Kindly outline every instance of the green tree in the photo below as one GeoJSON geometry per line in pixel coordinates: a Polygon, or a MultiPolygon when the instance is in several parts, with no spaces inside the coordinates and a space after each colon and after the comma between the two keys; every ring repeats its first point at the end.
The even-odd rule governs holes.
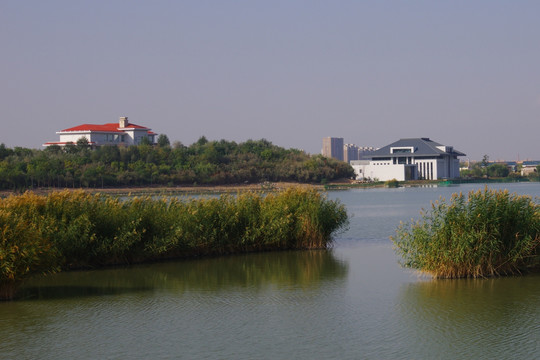
{"type": "Polygon", "coordinates": [[[483,168],[487,168],[487,167],[489,164],[489,156],[486,154],[485,154],[482,159],[481,163],[483,168]]]}
{"type": "Polygon", "coordinates": [[[6,147],[4,143],[0,144],[0,160],[4,159],[9,156],[13,154],[13,151],[10,149],[6,147]]]}
{"type": "Polygon", "coordinates": [[[185,147],[182,142],[179,141],[175,141],[173,144],[173,148],[176,149],[181,149],[185,148],[185,147]]]}
{"type": "Polygon", "coordinates": [[[202,146],[208,143],[208,141],[206,137],[204,136],[202,136],[197,140],[196,145],[202,146]]]}
{"type": "Polygon", "coordinates": [[[94,162],[102,162],[106,164],[109,164],[116,161],[120,161],[121,156],[120,155],[120,151],[118,146],[113,145],[111,146],[101,146],[96,148],[92,153],[91,157],[94,162]]]}
{"type": "Polygon", "coordinates": [[[170,142],[168,136],[164,134],[160,134],[157,139],[157,145],[160,147],[166,147],[170,146],[170,142]]]}
{"type": "Polygon", "coordinates": [[[256,141],[250,140],[239,144],[225,140],[209,141],[203,136],[195,143],[187,147],[177,142],[174,147],[145,145],[129,146],[101,146],[93,149],[87,146],[87,141],[81,140],[77,144],[69,143],[65,148],[49,147],[44,150],[36,150],[21,148],[10,149],[0,145],[0,156],[4,156],[0,173],[0,189],[22,189],[34,186],[75,187],[84,186],[124,186],[154,184],[168,185],[193,182],[209,184],[217,184],[274,181],[319,182],[352,176],[352,168],[346,163],[331,159],[324,159],[318,155],[313,156],[299,150],[281,148],[264,139],[256,141]]]}
{"type": "Polygon", "coordinates": [[[506,164],[492,164],[487,167],[487,175],[491,177],[506,177],[508,176],[510,171],[509,170],[506,164]]]}
{"type": "Polygon", "coordinates": [[[152,145],[152,144],[149,138],[145,136],[143,137],[141,137],[139,144],[140,145],[152,145]]]}
{"type": "Polygon", "coordinates": [[[58,145],[54,144],[54,145],[47,146],[44,151],[48,153],[55,154],[60,154],[62,151],[62,147],[58,145]]]}
{"type": "Polygon", "coordinates": [[[89,142],[87,138],[83,136],[84,137],[81,137],[77,140],[76,145],[79,148],[83,150],[86,150],[90,148],[90,146],[89,142]]]}
{"type": "Polygon", "coordinates": [[[99,175],[98,166],[92,164],[90,165],[86,165],[82,168],[81,181],[83,185],[83,186],[88,187],[93,186],[95,187],[100,177],[99,175]]]}
{"type": "Polygon", "coordinates": [[[64,148],[64,151],[69,154],[75,154],[79,151],[78,150],[76,146],[73,142],[67,142],[64,148]]]}

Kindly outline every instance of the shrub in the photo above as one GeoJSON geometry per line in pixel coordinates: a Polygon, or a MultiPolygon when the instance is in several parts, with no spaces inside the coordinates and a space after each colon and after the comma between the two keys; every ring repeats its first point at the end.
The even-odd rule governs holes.
{"type": "Polygon", "coordinates": [[[391,188],[395,188],[399,187],[399,183],[398,180],[394,179],[390,179],[392,180],[389,180],[384,183],[385,187],[391,188]]]}
{"type": "Polygon", "coordinates": [[[219,198],[182,200],[173,198],[154,199],[150,197],[132,198],[123,201],[112,197],[98,194],[94,195],[80,191],[63,191],[41,196],[28,192],[22,195],[0,200],[0,299],[11,298],[17,285],[26,277],[34,273],[68,269],[130,263],[178,257],[227,254],[251,251],[270,250],[326,248],[330,244],[332,233],[346,225],[348,220],[344,205],[336,201],[330,201],[314,189],[291,188],[287,190],[269,194],[243,193],[237,196],[223,195],[219,198]]]}
{"type": "Polygon", "coordinates": [[[430,212],[423,212],[419,221],[401,224],[397,230],[396,236],[392,238],[397,252],[402,258],[402,265],[420,270],[439,278],[478,277],[518,274],[537,266],[540,262],[538,248],[540,240],[540,206],[529,197],[509,194],[507,190],[501,191],[490,190],[486,187],[483,191],[470,192],[466,198],[462,193],[454,194],[449,203],[443,199],[433,204],[430,212]]]}
{"type": "Polygon", "coordinates": [[[0,212],[0,300],[12,298],[15,294],[16,288],[24,279],[33,274],[42,272],[42,273],[55,271],[58,267],[58,256],[49,239],[43,236],[33,223],[23,216],[2,209],[0,212]]]}

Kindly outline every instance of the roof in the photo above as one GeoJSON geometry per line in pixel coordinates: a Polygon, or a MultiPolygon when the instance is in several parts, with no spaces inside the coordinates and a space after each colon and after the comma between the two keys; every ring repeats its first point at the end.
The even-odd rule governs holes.
{"type": "Polygon", "coordinates": [[[120,128],[118,122],[113,123],[109,123],[100,125],[96,124],[84,124],[80,125],[70,128],[59,131],[62,132],[77,132],[86,131],[107,132],[123,132],[125,131],[120,129],[133,129],[150,130],[149,128],[130,123],[124,128],[120,128]]]}
{"type": "Polygon", "coordinates": [[[448,155],[457,156],[464,156],[467,155],[454,149],[450,146],[446,146],[431,140],[428,138],[404,138],[381,148],[365,156],[369,158],[387,157],[432,156],[448,155]],[[406,148],[411,147],[414,149],[413,153],[391,153],[391,148],[401,147],[406,148]],[[445,151],[441,149],[437,147],[444,147],[445,151]]]}

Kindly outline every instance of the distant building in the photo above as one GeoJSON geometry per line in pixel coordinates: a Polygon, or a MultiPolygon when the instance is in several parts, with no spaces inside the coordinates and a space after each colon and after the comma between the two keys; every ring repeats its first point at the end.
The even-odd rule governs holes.
{"type": "Polygon", "coordinates": [[[374,152],[378,150],[378,148],[370,147],[359,147],[358,150],[358,160],[363,160],[369,158],[370,155],[374,152]]]}
{"type": "Polygon", "coordinates": [[[352,160],[358,160],[358,153],[359,147],[353,144],[346,144],[344,145],[343,154],[343,159],[345,162],[349,162],[352,160]]]}
{"type": "Polygon", "coordinates": [[[363,160],[351,161],[351,164],[355,171],[357,179],[362,180],[367,179],[385,181],[395,179],[399,181],[423,179],[434,180],[444,178],[459,178],[459,163],[458,156],[465,156],[465,154],[456,150],[451,146],[446,146],[433,141],[428,138],[410,138],[408,139],[401,139],[380,149],[377,150],[366,156],[369,160],[363,160]]]}
{"type": "Polygon", "coordinates": [[[537,172],[537,166],[540,165],[540,161],[523,161],[521,165],[521,175],[523,176],[527,176],[531,174],[533,174],[537,172]]]}
{"type": "Polygon", "coordinates": [[[128,117],[120,117],[118,123],[109,123],[100,125],[92,124],[84,124],[62,130],[57,132],[60,138],[59,141],[44,142],[43,146],[48,146],[55,145],[64,146],[68,144],[76,144],[79,139],[86,138],[90,146],[115,145],[136,145],[140,144],[143,138],[147,138],[152,145],[156,140],[156,134],[146,127],[129,123],[128,117]]]}
{"type": "Polygon", "coordinates": [[[505,164],[505,165],[509,168],[510,172],[515,172],[517,168],[517,162],[515,161],[506,161],[501,163],[505,164]]]}
{"type": "Polygon", "coordinates": [[[330,157],[342,161],[344,160],[344,147],[343,138],[325,137],[323,140],[322,155],[326,157],[330,157]]]}
{"type": "Polygon", "coordinates": [[[357,146],[354,144],[345,144],[344,147],[344,161],[346,162],[350,162],[356,160],[362,160],[364,159],[376,150],[378,150],[372,147],[361,147],[357,146]]]}

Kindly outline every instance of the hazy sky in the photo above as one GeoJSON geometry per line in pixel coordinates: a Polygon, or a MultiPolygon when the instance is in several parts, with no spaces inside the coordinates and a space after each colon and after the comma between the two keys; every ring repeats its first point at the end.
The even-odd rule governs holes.
{"type": "Polygon", "coordinates": [[[203,1],[150,1],[1,0],[0,5],[0,144],[37,148],[44,142],[58,139],[56,131],[81,124],[116,122],[120,116],[188,145],[203,135],[212,140],[224,139],[238,141],[266,138],[277,145],[319,154],[324,136],[343,137],[346,143],[380,147],[404,137],[427,137],[466,153],[471,160],[480,160],[485,153],[493,160],[540,159],[540,1],[291,1],[203,1]]]}

